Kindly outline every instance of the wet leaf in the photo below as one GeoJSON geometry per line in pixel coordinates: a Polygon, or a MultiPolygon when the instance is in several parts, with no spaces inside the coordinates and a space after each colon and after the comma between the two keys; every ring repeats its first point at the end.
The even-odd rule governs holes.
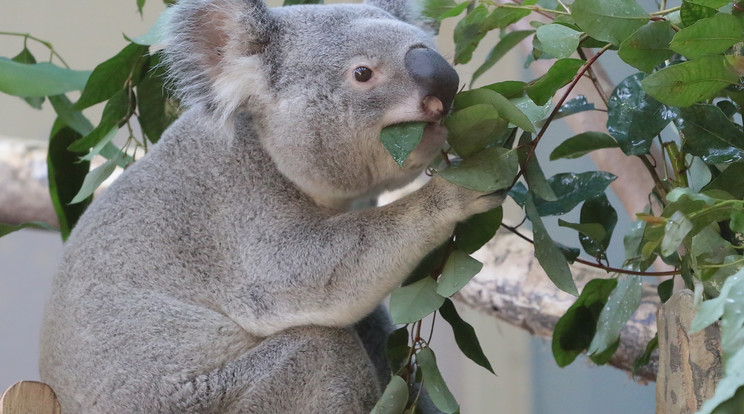
{"type": "Polygon", "coordinates": [[[507,122],[501,119],[499,112],[493,105],[486,103],[480,103],[457,110],[447,118],[445,124],[449,132],[448,141],[459,155],[466,158],[480,151],[487,146],[493,144],[499,134],[497,132],[507,128],[507,122]]]}
{"type": "Polygon", "coordinates": [[[526,89],[527,95],[539,106],[546,104],[559,89],[571,82],[585,62],[580,59],[565,58],[557,61],[553,64],[546,74],[535,80],[529,83],[526,89]]]}
{"type": "Polygon", "coordinates": [[[576,50],[579,44],[581,33],[566,26],[559,24],[548,24],[539,27],[536,32],[536,36],[539,40],[541,44],[541,49],[555,58],[561,59],[570,57],[576,50]]]}
{"type": "Polygon", "coordinates": [[[390,381],[379,400],[373,408],[370,414],[400,414],[405,408],[408,401],[408,387],[405,380],[399,376],[393,375],[390,381]]]}
{"type": "Polygon", "coordinates": [[[643,88],[642,83],[646,75],[642,73],[637,73],[628,77],[618,84],[609,98],[607,127],[610,134],[615,138],[626,155],[639,155],[648,153],[655,137],[677,116],[677,108],[670,108],[653,98],[647,95],[643,88]]]}
{"type": "Polygon", "coordinates": [[[497,43],[489,53],[485,61],[473,74],[471,81],[471,85],[484,73],[493,66],[512,49],[524,39],[535,32],[532,30],[524,30],[522,31],[514,31],[507,34],[497,43]]]}
{"type": "Polygon", "coordinates": [[[607,187],[616,177],[610,173],[597,171],[577,174],[571,173],[565,173],[557,174],[547,180],[557,197],[557,201],[548,201],[540,199],[535,200],[536,207],[540,216],[555,215],[565,214],[574,208],[581,202],[602,195],[607,187]]]}
{"type": "Polygon", "coordinates": [[[396,162],[402,166],[410,154],[416,147],[420,143],[426,123],[424,122],[409,122],[386,127],[381,131],[380,140],[396,162]]]}
{"type": "Polygon", "coordinates": [[[598,355],[603,353],[616,344],[620,338],[620,334],[623,328],[641,303],[642,289],[642,284],[639,276],[621,276],[618,281],[617,285],[609,296],[598,318],[596,332],[587,351],[589,355],[598,355]]]}
{"type": "Polygon", "coordinates": [[[590,36],[595,39],[619,45],[634,32],[649,21],[650,17],[635,0],[614,0],[610,2],[599,0],[576,0],[571,6],[571,14],[579,27],[590,36]]]}
{"type": "Polygon", "coordinates": [[[451,325],[456,343],[465,356],[492,373],[494,372],[490,363],[484,353],[475,332],[474,328],[460,317],[452,301],[447,298],[439,311],[443,318],[451,325]]]}
{"type": "Polygon", "coordinates": [[[709,99],[722,89],[730,84],[735,84],[739,83],[739,77],[729,66],[724,56],[706,56],[698,59],[670,66],[650,75],[642,81],[642,86],[647,93],[662,103],[672,106],[685,107],[692,105],[697,102],[709,99]]]}
{"type": "Polygon", "coordinates": [[[483,267],[483,263],[473,258],[468,254],[462,251],[455,250],[449,256],[445,264],[441,275],[438,280],[437,293],[444,297],[449,297],[456,293],[470,281],[483,267]]]}
{"type": "Polygon", "coordinates": [[[531,156],[528,161],[527,156],[531,148],[532,136],[529,132],[523,132],[518,143],[518,152],[519,162],[523,167],[525,171],[524,177],[531,191],[537,196],[544,200],[553,201],[558,199],[547,180],[536,156],[531,156]]]}
{"type": "Polygon", "coordinates": [[[499,206],[498,208],[472,216],[463,222],[458,223],[455,229],[455,244],[459,250],[468,253],[473,253],[479,249],[495,235],[501,223],[503,215],[503,209],[499,206]]]}
{"type": "Polygon", "coordinates": [[[584,132],[568,139],[556,147],[550,155],[550,161],[565,158],[570,159],[577,158],[597,149],[610,148],[618,147],[619,145],[614,139],[606,134],[598,132],[584,132]]]}
{"type": "Polygon", "coordinates": [[[517,156],[514,150],[498,147],[488,148],[461,162],[450,166],[438,172],[442,177],[455,184],[481,192],[493,192],[510,186],[518,170],[517,156]]]}
{"type": "Polygon", "coordinates": [[[419,351],[416,355],[416,359],[423,373],[424,381],[424,385],[434,405],[440,410],[446,413],[454,413],[458,411],[459,405],[445,383],[437,366],[435,356],[432,350],[427,347],[419,351]]]}
{"type": "Polygon", "coordinates": [[[596,224],[600,225],[603,231],[603,235],[598,237],[594,235],[585,233],[579,235],[579,239],[582,246],[587,253],[595,257],[605,257],[605,253],[609,245],[618,218],[615,210],[607,199],[606,195],[603,194],[599,196],[585,201],[581,208],[580,217],[581,224],[596,224]]]}
{"type": "Polygon", "coordinates": [[[731,194],[738,199],[744,199],[744,164],[735,163],[728,166],[714,179],[706,186],[705,185],[704,190],[711,190],[716,189],[725,191],[731,194]]]}
{"type": "Polygon", "coordinates": [[[593,103],[589,103],[584,95],[580,95],[576,97],[568,100],[563,104],[554,118],[554,120],[558,119],[578,113],[586,111],[591,111],[596,109],[593,103]]]}
{"type": "Polygon", "coordinates": [[[670,46],[673,51],[692,59],[706,55],[717,54],[723,52],[736,43],[744,41],[742,34],[742,26],[737,18],[729,14],[719,13],[712,17],[699,20],[692,25],[679,31],[674,37],[670,46]]]}
{"type": "Polygon", "coordinates": [[[618,56],[628,64],[647,73],[651,73],[655,68],[675,53],[668,48],[675,33],[671,27],[671,23],[667,21],[653,21],[640,28],[624,41],[622,42],[618,51],[618,56]]]}
{"type": "Polygon", "coordinates": [[[535,127],[526,115],[513,103],[499,93],[489,88],[479,88],[459,93],[456,97],[454,104],[455,109],[476,104],[489,104],[493,106],[501,117],[525,131],[531,132],[535,132],[535,127]]]}
{"type": "Polygon", "coordinates": [[[707,164],[727,164],[744,160],[744,133],[740,127],[729,120],[716,105],[699,104],[681,110],[680,116],[675,122],[684,140],[684,149],[691,154],[701,157],[707,164]]]}
{"type": "Polygon", "coordinates": [[[393,291],[390,298],[390,311],[393,323],[398,324],[413,323],[423,318],[438,309],[444,302],[445,298],[436,293],[438,285],[436,281],[428,276],[418,281],[407,286],[401,287],[393,291]]]}

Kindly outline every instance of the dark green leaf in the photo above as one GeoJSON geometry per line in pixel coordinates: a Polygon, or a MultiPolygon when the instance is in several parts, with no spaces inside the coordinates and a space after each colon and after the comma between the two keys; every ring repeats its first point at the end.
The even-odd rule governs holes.
{"type": "Polygon", "coordinates": [[[736,163],[728,166],[703,189],[706,190],[722,190],[731,194],[738,199],[744,199],[744,164],[736,163]]]}
{"type": "Polygon", "coordinates": [[[510,186],[517,172],[518,166],[516,154],[514,150],[498,147],[488,148],[461,162],[450,166],[439,172],[442,177],[453,183],[476,191],[487,192],[493,192],[510,186]]]}
{"type": "Polygon", "coordinates": [[[536,38],[540,40],[541,50],[549,54],[553,57],[558,59],[570,57],[576,50],[579,44],[581,33],[566,26],[554,23],[541,26],[536,30],[536,38]]]}
{"type": "Polygon", "coordinates": [[[484,73],[493,66],[512,49],[524,39],[535,32],[532,30],[523,30],[521,31],[514,31],[507,34],[497,43],[489,53],[485,61],[473,74],[471,81],[471,85],[484,73]]]}
{"type": "Polygon", "coordinates": [[[499,134],[497,133],[507,127],[507,122],[501,119],[499,112],[493,105],[486,103],[482,103],[466,107],[455,111],[451,116],[447,117],[445,124],[449,132],[448,141],[459,155],[466,158],[478,152],[493,143],[499,134]]]}
{"type": "Polygon", "coordinates": [[[464,1],[438,16],[438,20],[442,20],[447,18],[454,17],[459,15],[471,4],[470,1],[464,1]]]}
{"type": "Polygon", "coordinates": [[[705,18],[711,17],[718,13],[716,9],[693,3],[693,2],[683,0],[681,5],[680,16],[681,20],[685,27],[689,27],[699,20],[705,18]]]}
{"type": "MultiPolygon", "coordinates": [[[[24,46],[23,50],[19,54],[12,58],[13,61],[23,64],[35,64],[36,60],[30,51],[24,46]]],[[[26,98],[22,98],[32,107],[36,109],[41,109],[43,103],[45,99],[44,97],[30,97],[26,98]]]]}
{"type": "Polygon", "coordinates": [[[561,227],[564,227],[573,229],[580,233],[580,234],[585,235],[592,239],[597,240],[601,240],[606,237],[606,232],[602,225],[598,223],[572,223],[559,219],[557,224],[561,227]]]}
{"type": "Polygon", "coordinates": [[[512,24],[529,15],[531,11],[523,9],[504,7],[500,7],[493,10],[489,16],[485,19],[484,23],[485,29],[489,31],[495,29],[499,28],[503,29],[512,24]]]}
{"type": "Polygon", "coordinates": [[[407,361],[410,350],[410,346],[408,344],[409,333],[407,327],[405,326],[392,331],[387,339],[386,346],[386,354],[389,367],[393,373],[397,372],[407,361]]]}
{"type": "Polygon", "coordinates": [[[730,0],[686,0],[692,3],[697,4],[703,6],[715,9],[721,8],[723,6],[730,3],[732,1],[730,0]]]}
{"type": "MultiPolygon", "coordinates": [[[[520,128],[526,131],[535,132],[535,127],[524,113],[513,103],[499,93],[489,88],[485,87],[462,92],[457,95],[454,102],[454,109],[473,106],[480,104],[487,104],[491,105],[498,111],[498,115],[520,128]]],[[[491,114],[484,114],[483,117],[487,117],[491,114]]]]}
{"type": "Polygon", "coordinates": [[[675,33],[671,27],[671,23],[667,21],[653,21],[643,26],[622,42],[618,51],[618,56],[625,62],[634,67],[645,72],[650,73],[660,64],[673,55],[673,52],[669,49],[669,45],[675,33]]]}
{"type": "Polygon", "coordinates": [[[595,0],[576,0],[571,6],[571,14],[578,26],[592,38],[614,44],[619,45],[634,32],[649,21],[650,17],[635,0],[615,0],[611,1],[595,0]]]}
{"type": "Polygon", "coordinates": [[[88,150],[97,144],[128,115],[131,105],[129,93],[126,89],[117,91],[105,105],[101,119],[98,125],[87,135],[70,145],[70,150],[76,152],[83,152],[88,150]]]}
{"type": "Polygon", "coordinates": [[[699,156],[708,164],[727,164],[744,160],[744,133],[741,127],[730,121],[716,105],[699,104],[681,110],[680,116],[675,122],[684,141],[684,149],[690,153],[699,156]]]}
{"type": "Polygon", "coordinates": [[[641,303],[642,287],[640,276],[626,276],[620,277],[616,287],[614,288],[600,314],[596,326],[596,332],[587,352],[590,356],[602,354],[613,347],[618,342],[622,329],[641,303]]]}
{"type": "Polygon", "coordinates": [[[670,46],[673,51],[692,59],[706,55],[717,54],[725,51],[734,44],[740,42],[744,41],[742,34],[742,26],[737,18],[729,14],[719,13],[712,17],[699,20],[691,26],[680,30],[674,37],[670,46]]]}
{"type": "Polygon", "coordinates": [[[560,108],[554,119],[558,119],[578,113],[586,111],[590,111],[595,110],[594,104],[588,102],[586,97],[583,94],[571,99],[566,101],[560,108]]]}
{"type": "Polygon", "coordinates": [[[483,29],[483,23],[488,15],[488,11],[485,5],[481,4],[469,12],[466,17],[460,20],[454,29],[455,55],[454,62],[457,64],[464,64],[471,60],[473,52],[488,31],[483,29]]]}
{"type": "Polygon", "coordinates": [[[459,405],[445,383],[437,366],[435,356],[432,350],[427,347],[419,351],[416,355],[417,362],[423,373],[424,381],[424,385],[434,405],[440,410],[446,413],[454,413],[458,411],[459,405]]]}
{"type": "Polygon", "coordinates": [[[19,224],[12,224],[0,223],[0,237],[2,237],[13,232],[26,228],[39,229],[55,231],[58,230],[47,223],[39,222],[26,222],[19,224]]]}
{"type": "Polygon", "coordinates": [[[503,215],[503,209],[499,206],[498,208],[472,216],[463,222],[458,223],[455,229],[455,244],[459,250],[468,253],[473,253],[479,249],[495,235],[501,223],[503,215]]]}
{"type": "Polygon", "coordinates": [[[550,155],[550,160],[555,160],[563,158],[569,158],[567,159],[577,158],[597,149],[610,148],[619,147],[618,143],[611,137],[603,133],[597,132],[584,132],[568,139],[556,147],[550,155]]]}
{"type": "Polygon", "coordinates": [[[468,254],[462,251],[455,250],[449,256],[445,264],[441,275],[438,280],[437,292],[440,296],[449,297],[456,293],[470,281],[483,267],[483,263],[473,258],[468,254]]]}
{"type": "Polygon", "coordinates": [[[709,99],[722,89],[730,84],[735,84],[739,83],[739,77],[729,65],[725,56],[706,56],[698,59],[670,66],[652,74],[643,80],[642,84],[644,89],[647,93],[663,103],[671,106],[686,107],[698,102],[709,99]]]}
{"type": "Polygon", "coordinates": [[[537,157],[533,156],[527,161],[527,157],[529,150],[532,146],[532,134],[526,131],[520,136],[518,153],[520,165],[523,165],[525,169],[525,178],[531,191],[543,200],[552,201],[558,200],[546,178],[538,161],[537,157]]]}
{"type": "Polygon", "coordinates": [[[615,210],[607,199],[606,195],[603,194],[597,197],[587,200],[582,206],[580,216],[580,222],[583,224],[593,223],[601,226],[604,232],[603,237],[597,237],[587,234],[579,234],[579,239],[582,246],[586,252],[594,257],[604,257],[616,224],[618,218],[615,210]]]}
{"type": "Polygon", "coordinates": [[[21,97],[41,97],[61,94],[71,91],[83,89],[92,72],[86,71],[78,71],[62,68],[50,63],[22,64],[9,59],[0,57],[0,92],[21,97]]]}
{"type": "Polygon", "coordinates": [[[637,73],[628,77],[618,84],[609,99],[607,127],[611,135],[615,138],[626,155],[639,155],[648,153],[655,137],[677,116],[677,108],[669,108],[646,94],[642,86],[642,82],[646,75],[642,73],[637,73]]]}
{"type": "Polygon", "coordinates": [[[565,58],[557,61],[553,64],[546,74],[535,80],[529,83],[526,89],[527,95],[539,106],[546,104],[555,93],[561,88],[571,82],[585,62],[580,59],[565,58]]]}
{"type": "Polygon", "coordinates": [[[395,324],[413,323],[436,311],[446,299],[436,293],[438,285],[436,281],[429,277],[425,277],[417,282],[397,289],[392,292],[390,299],[390,310],[392,319],[395,324]]]}
{"type": "Polygon", "coordinates": [[[482,87],[488,89],[498,92],[509,99],[517,98],[522,96],[526,87],[526,83],[519,81],[502,81],[504,82],[499,82],[482,87]]]}
{"type": "Polygon", "coordinates": [[[150,69],[147,74],[140,82],[137,87],[138,120],[143,131],[152,143],[157,142],[164,131],[175,119],[174,114],[168,109],[171,105],[164,82],[165,82],[165,69],[160,63],[160,53],[150,57],[150,69]]]}
{"type": "Polygon", "coordinates": [[[674,279],[670,278],[659,283],[657,287],[657,291],[660,299],[662,303],[665,303],[672,295],[674,291],[674,279]]]}
{"type": "Polygon", "coordinates": [[[462,353],[474,362],[494,374],[494,372],[490,363],[484,353],[475,332],[474,328],[460,317],[453,303],[447,298],[439,311],[443,318],[451,325],[456,342],[462,353]]]}
{"type": "Polygon", "coordinates": [[[74,141],[80,138],[80,134],[65,126],[63,121],[57,120],[52,130],[50,138],[47,162],[50,195],[57,215],[62,239],[66,240],[70,232],[85,209],[90,200],[75,204],[69,203],[78,192],[89,169],[89,161],[79,162],[78,154],[68,151],[67,147],[74,141]]]}
{"type": "Polygon", "coordinates": [[[634,362],[633,368],[631,373],[633,376],[637,372],[643,367],[649,364],[651,360],[652,353],[658,348],[658,335],[655,335],[648,343],[643,354],[637,358],[634,362]]]}
{"type": "Polygon", "coordinates": [[[565,173],[557,174],[547,180],[553,191],[559,198],[555,201],[548,201],[540,199],[535,200],[537,210],[540,216],[555,215],[565,214],[581,202],[602,195],[607,187],[616,177],[610,173],[594,171],[577,174],[571,173],[565,173]]]}
{"type": "Polygon", "coordinates": [[[121,50],[118,54],[97,66],[91,75],[79,100],[75,104],[75,109],[84,109],[98,103],[109,99],[115,94],[123,88],[128,78],[134,78],[139,76],[143,64],[145,60],[144,58],[148,51],[148,46],[131,43],[121,50]]]}
{"type": "Polygon", "coordinates": [[[143,13],[143,8],[145,4],[146,1],[144,0],[136,0],[138,11],[141,17],[143,13]]]}
{"type": "Polygon", "coordinates": [[[532,196],[528,193],[526,199],[525,207],[526,213],[531,222],[533,227],[535,254],[536,258],[551,280],[558,288],[570,294],[577,295],[578,291],[573,280],[572,275],[567,262],[563,254],[550,237],[545,228],[541,220],[533,201],[532,196]]]}
{"type": "Polygon", "coordinates": [[[595,279],[586,284],[576,301],[557,322],[553,332],[552,347],[553,354],[557,364],[562,367],[569,365],[579,355],[589,347],[596,331],[599,316],[606,303],[609,296],[617,284],[617,279],[595,279]]]}
{"type": "Polygon", "coordinates": [[[449,253],[449,243],[445,242],[430,252],[420,261],[416,267],[406,279],[402,285],[403,286],[407,286],[422,279],[422,278],[429,277],[441,268],[446,260],[449,253]]]}
{"type": "Polygon", "coordinates": [[[399,376],[393,375],[390,381],[379,400],[373,408],[370,414],[400,414],[405,408],[408,401],[408,387],[405,380],[399,376]]]}
{"type": "Polygon", "coordinates": [[[381,131],[380,140],[396,162],[402,166],[410,154],[416,147],[420,143],[426,123],[424,122],[409,122],[386,127],[381,131]]]}

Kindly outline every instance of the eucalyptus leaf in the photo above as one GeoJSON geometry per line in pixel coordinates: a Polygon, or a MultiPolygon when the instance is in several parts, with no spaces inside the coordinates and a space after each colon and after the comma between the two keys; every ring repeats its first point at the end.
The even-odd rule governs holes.
{"type": "Polygon", "coordinates": [[[528,193],[526,198],[525,207],[526,213],[531,222],[533,227],[535,254],[536,258],[551,280],[558,288],[570,294],[578,295],[578,291],[574,282],[569,266],[563,254],[550,237],[538,213],[531,195],[528,193]]]}
{"type": "Polygon", "coordinates": [[[537,105],[527,96],[524,96],[511,99],[511,100],[528,118],[533,124],[535,124],[546,118],[550,112],[552,102],[548,101],[541,105],[537,105]]]}
{"type": "Polygon", "coordinates": [[[105,105],[100,122],[90,133],[70,145],[69,150],[76,152],[83,152],[95,146],[109,134],[111,130],[127,117],[133,104],[129,101],[130,97],[128,90],[120,90],[112,96],[110,100],[105,105]]]}
{"type": "Polygon", "coordinates": [[[566,140],[555,148],[550,155],[550,161],[564,158],[571,159],[580,157],[594,150],[606,148],[615,148],[620,145],[609,135],[603,133],[590,131],[579,134],[566,140]]]}
{"type": "Polygon", "coordinates": [[[445,298],[436,293],[438,285],[436,281],[428,276],[407,286],[401,287],[393,291],[390,298],[390,311],[393,323],[398,324],[412,323],[424,318],[424,317],[437,310],[444,302],[445,298]]]}
{"type": "Polygon", "coordinates": [[[717,9],[731,2],[731,0],[686,0],[692,3],[697,4],[703,6],[715,9],[717,9]]]}
{"type": "Polygon", "coordinates": [[[148,46],[141,45],[130,43],[115,56],[98,65],[91,74],[80,98],[75,104],[75,109],[84,109],[93,105],[109,99],[123,88],[127,79],[138,79],[148,51],[148,46]]]}
{"type": "Polygon", "coordinates": [[[712,17],[717,14],[717,9],[693,3],[692,1],[683,0],[682,3],[680,13],[680,18],[684,26],[688,27],[692,25],[700,19],[712,17]]]}
{"type": "Polygon", "coordinates": [[[537,196],[546,201],[554,201],[558,199],[552,188],[548,182],[540,165],[537,157],[533,156],[527,159],[527,155],[532,147],[532,134],[525,131],[520,137],[518,150],[519,162],[523,167],[525,171],[524,175],[531,191],[537,196]]]}
{"type": "Polygon", "coordinates": [[[132,43],[140,45],[148,46],[162,44],[167,40],[167,33],[166,29],[167,23],[171,17],[174,9],[170,8],[167,8],[161,12],[158,18],[148,32],[143,35],[131,39],[132,43]]]}
{"type": "MultiPolygon", "coordinates": [[[[28,48],[24,44],[24,47],[20,53],[11,59],[15,62],[23,64],[33,64],[37,63],[35,58],[28,48]]],[[[28,97],[22,98],[32,107],[35,109],[41,109],[43,103],[45,99],[44,97],[28,97]]]]}
{"type": "Polygon", "coordinates": [[[407,362],[410,350],[408,342],[410,336],[407,327],[404,326],[392,331],[388,336],[386,343],[386,355],[389,368],[394,373],[404,366],[407,362]]]}
{"type": "Polygon", "coordinates": [[[28,64],[19,63],[0,56],[0,91],[7,94],[26,98],[50,96],[83,89],[92,72],[86,71],[79,71],[62,68],[47,62],[28,64]]]}
{"type": "Polygon", "coordinates": [[[16,224],[12,224],[0,223],[0,237],[2,237],[13,232],[27,228],[49,230],[54,231],[58,230],[48,223],[40,222],[26,222],[24,223],[16,224]]]}
{"type": "Polygon", "coordinates": [[[669,47],[671,41],[675,33],[669,21],[652,21],[640,28],[619,45],[618,55],[623,61],[632,66],[647,73],[651,73],[655,68],[675,53],[669,47]]]}
{"type": "Polygon", "coordinates": [[[453,164],[438,173],[444,178],[453,183],[476,191],[487,192],[493,192],[510,186],[517,172],[518,166],[515,150],[498,147],[490,147],[459,163],[453,164]]]}
{"type": "Polygon", "coordinates": [[[440,296],[449,297],[456,293],[470,281],[483,267],[483,263],[473,258],[468,254],[462,251],[454,250],[449,256],[445,264],[441,275],[438,280],[438,286],[436,291],[440,296]]]}
{"type": "Polygon", "coordinates": [[[674,291],[674,279],[673,278],[662,281],[658,284],[657,289],[658,294],[660,299],[662,303],[665,303],[672,295],[674,291]]]}
{"type": "Polygon", "coordinates": [[[649,21],[650,17],[635,0],[615,0],[611,1],[595,0],[576,0],[571,6],[571,14],[578,26],[592,38],[614,44],[619,45],[634,32],[649,21]]]}
{"type": "Polygon", "coordinates": [[[609,98],[607,127],[610,134],[615,138],[626,155],[639,155],[648,153],[655,137],[678,115],[676,108],[670,108],[651,97],[647,95],[643,88],[642,83],[646,75],[642,73],[637,73],[626,78],[617,85],[609,98]]]}
{"type": "Polygon", "coordinates": [[[416,147],[420,143],[426,124],[425,122],[411,122],[407,123],[396,124],[385,128],[381,131],[380,140],[396,162],[402,166],[410,154],[416,147]]]}
{"type": "Polygon", "coordinates": [[[424,385],[428,393],[431,400],[438,409],[446,413],[456,413],[459,409],[459,405],[451,393],[442,377],[437,365],[435,356],[432,350],[428,347],[420,350],[416,355],[416,360],[423,373],[424,385]]]}
{"type": "Polygon", "coordinates": [[[399,376],[393,375],[390,381],[379,400],[373,408],[370,414],[400,414],[405,408],[408,401],[409,392],[407,384],[405,380],[399,376]]]}
{"type": "Polygon", "coordinates": [[[557,114],[553,119],[558,119],[578,113],[586,111],[591,111],[595,110],[595,105],[587,101],[587,99],[584,95],[580,95],[566,101],[560,108],[557,114]]]}
{"type": "Polygon", "coordinates": [[[460,317],[454,305],[451,300],[446,299],[439,311],[443,318],[449,323],[452,328],[455,340],[462,353],[474,362],[494,374],[493,369],[482,349],[474,328],[460,317]]]}
{"type": "Polygon", "coordinates": [[[164,131],[177,117],[174,102],[172,102],[165,83],[166,75],[165,68],[161,63],[161,51],[150,56],[149,69],[146,74],[137,86],[138,121],[143,131],[152,143],[157,142],[164,131]]]}
{"type": "Polygon", "coordinates": [[[736,163],[727,166],[723,171],[708,184],[704,188],[704,190],[722,190],[731,194],[738,199],[744,199],[744,164],[736,163]]]}
{"type": "Polygon", "coordinates": [[[454,62],[457,64],[465,64],[471,60],[473,52],[488,31],[483,29],[484,21],[488,15],[488,9],[482,4],[470,11],[464,18],[459,21],[454,30],[453,38],[455,43],[455,55],[454,62]]]}
{"type": "Polygon", "coordinates": [[[575,53],[580,41],[581,33],[566,26],[554,23],[541,26],[536,30],[536,37],[540,41],[542,50],[554,57],[560,59],[569,57],[575,53]]]}
{"type": "Polygon", "coordinates": [[[582,246],[587,253],[595,257],[606,257],[605,253],[608,249],[611,238],[618,219],[617,213],[608,200],[604,193],[599,196],[585,201],[580,212],[580,222],[583,224],[599,224],[604,232],[600,237],[587,233],[579,234],[579,239],[582,246]]]}
{"type": "Polygon", "coordinates": [[[670,46],[673,51],[692,59],[706,55],[717,54],[725,51],[736,43],[744,41],[742,34],[742,25],[737,18],[729,14],[719,13],[712,17],[699,20],[689,27],[680,30],[674,37],[670,46]]]}
{"type": "MultiPolygon", "coordinates": [[[[484,29],[488,31],[499,28],[503,29],[529,15],[531,11],[519,8],[503,7],[498,7],[493,10],[484,21],[484,29]]],[[[522,3],[526,5],[527,1],[522,3]]],[[[508,2],[505,6],[509,6],[508,2]]]]}
{"type": "Polygon", "coordinates": [[[612,173],[594,171],[577,174],[571,173],[563,173],[557,174],[547,180],[557,197],[557,200],[553,201],[538,199],[534,199],[539,216],[557,215],[564,214],[570,211],[583,201],[597,197],[603,194],[608,185],[616,178],[612,173]]]}
{"type": "Polygon", "coordinates": [[[86,175],[79,191],[70,202],[72,204],[80,203],[92,196],[94,192],[114,171],[117,165],[115,160],[107,160],[101,165],[92,170],[86,175]]]}
{"type": "Polygon", "coordinates": [[[739,77],[732,68],[730,68],[725,56],[707,56],[694,60],[670,66],[650,75],[642,81],[642,86],[647,93],[659,101],[669,106],[687,107],[697,102],[709,99],[722,89],[730,84],[735,84],[739,83],[739,77]]]}
{"type": "Polygon", "coordinates": [[[484,63],[476,69],[472,76],[471,85],[484,73],[493,66],[511,50],[523,40],[534,33],[533,29],[508,32],[493,48],[488,54],[484,63]]]}
{"type": "Polygon", "coordinates": [[[457,110],[447,118],[445,124],[449,132],[448,141],[459,155],[466,158],[475,153],[492,144],[496,137],[496,132],[507,127],[507,123],[501,119],[500,114],[494,106],[488,103],[480,103],[457,110]]]}
{"type": "Polygon", "coordinates": [[[694,155],[699,156],[706,164],[727,164],[744,160],[744,132],[741,127],[731,122],[716,105],[699,104],[681,110],[680,116],[675,122],[683,139],[684,144],[683,149],[694,155]]]}
{"type": "Polygon", "coordinates": [[[479,249],[495,235],[501,223],[503,216],[503,209],[499,207],[486,212],[477,214],[472,216],[466,220],[457,224],[454,232],[455,236],[455,244],[458,249],[466,253],[473,253],[479,249]]]}
{"type": "Polygon", "coordinates": [[[619,340],[621,331],[633,314],[638,308],[640,304],[643,290],[641,280],[639,276],[621,276],[618,281],[617,285],[609,296],[598,318],[596,332],[587,351],[588,355],[593,355],[602,354],[611,347],[619,340]]]}
{"type": "Polygon", "coordinates": [[[463,1],[462,3],[458,4],[447,11],[441,14],[437,19],[442,20],[446,18],[454,17],[459,15],[472,3],[469,1],[463,1]]]}
{"type": "Polygon", "coordinates": [[[479,88],[459,93],[456,97],[454,104],[455,109],[476,104],[491,104],[497,111],[500,116],[525,131],[532,132],[536,132],[535,127],[527,116],[512,102],[499,93],[489,88],[479,88]]]}
{"type": "Polygon", "coordinates": [[[569,222],[559,219],[558,222],[559,227],[564,227],[573,229],[580,233],[585,235],[593,239],[598,240],[603,240],[606,236],[606,232],[602,225],[598,223],[573,223],[569,222]]]}
{"type": "Polygon", "coordinates": [[[571,82],[577,74],[578,71],[586,62],[580,59],[564,58],[556,61],[551,67],[546,74],[535,80],[529,83],[526,89],[527,95],[539,106],[546,104],[559,89],[571,82]]]}

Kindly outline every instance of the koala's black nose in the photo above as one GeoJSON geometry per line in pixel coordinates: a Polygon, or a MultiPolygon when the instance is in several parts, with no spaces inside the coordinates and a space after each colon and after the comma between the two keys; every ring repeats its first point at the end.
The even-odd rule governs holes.
{"type": "Polygon", "coordinates": [[[443,109],[445,113],[450,110],[459,86],[459,76],[452,66],[436,51],[422,47],[417,47],[409,50],[405,56],[405,66],[411,76],[423,91],[425,97],[431,96],[435,97],[441,101],[443,105],[443,109]]]}

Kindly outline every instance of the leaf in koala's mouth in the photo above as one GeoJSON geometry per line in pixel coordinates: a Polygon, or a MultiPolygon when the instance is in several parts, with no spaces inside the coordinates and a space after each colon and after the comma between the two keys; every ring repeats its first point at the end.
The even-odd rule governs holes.
{"type": "Polygon", "coordinates": [[[426,122],[407,122],[393,125],[386,127],[381,131],[380,140],[396,162],[401,166],[412,152],[419,144],[423,135],[424,129],[427,124],[426,122]]]}

